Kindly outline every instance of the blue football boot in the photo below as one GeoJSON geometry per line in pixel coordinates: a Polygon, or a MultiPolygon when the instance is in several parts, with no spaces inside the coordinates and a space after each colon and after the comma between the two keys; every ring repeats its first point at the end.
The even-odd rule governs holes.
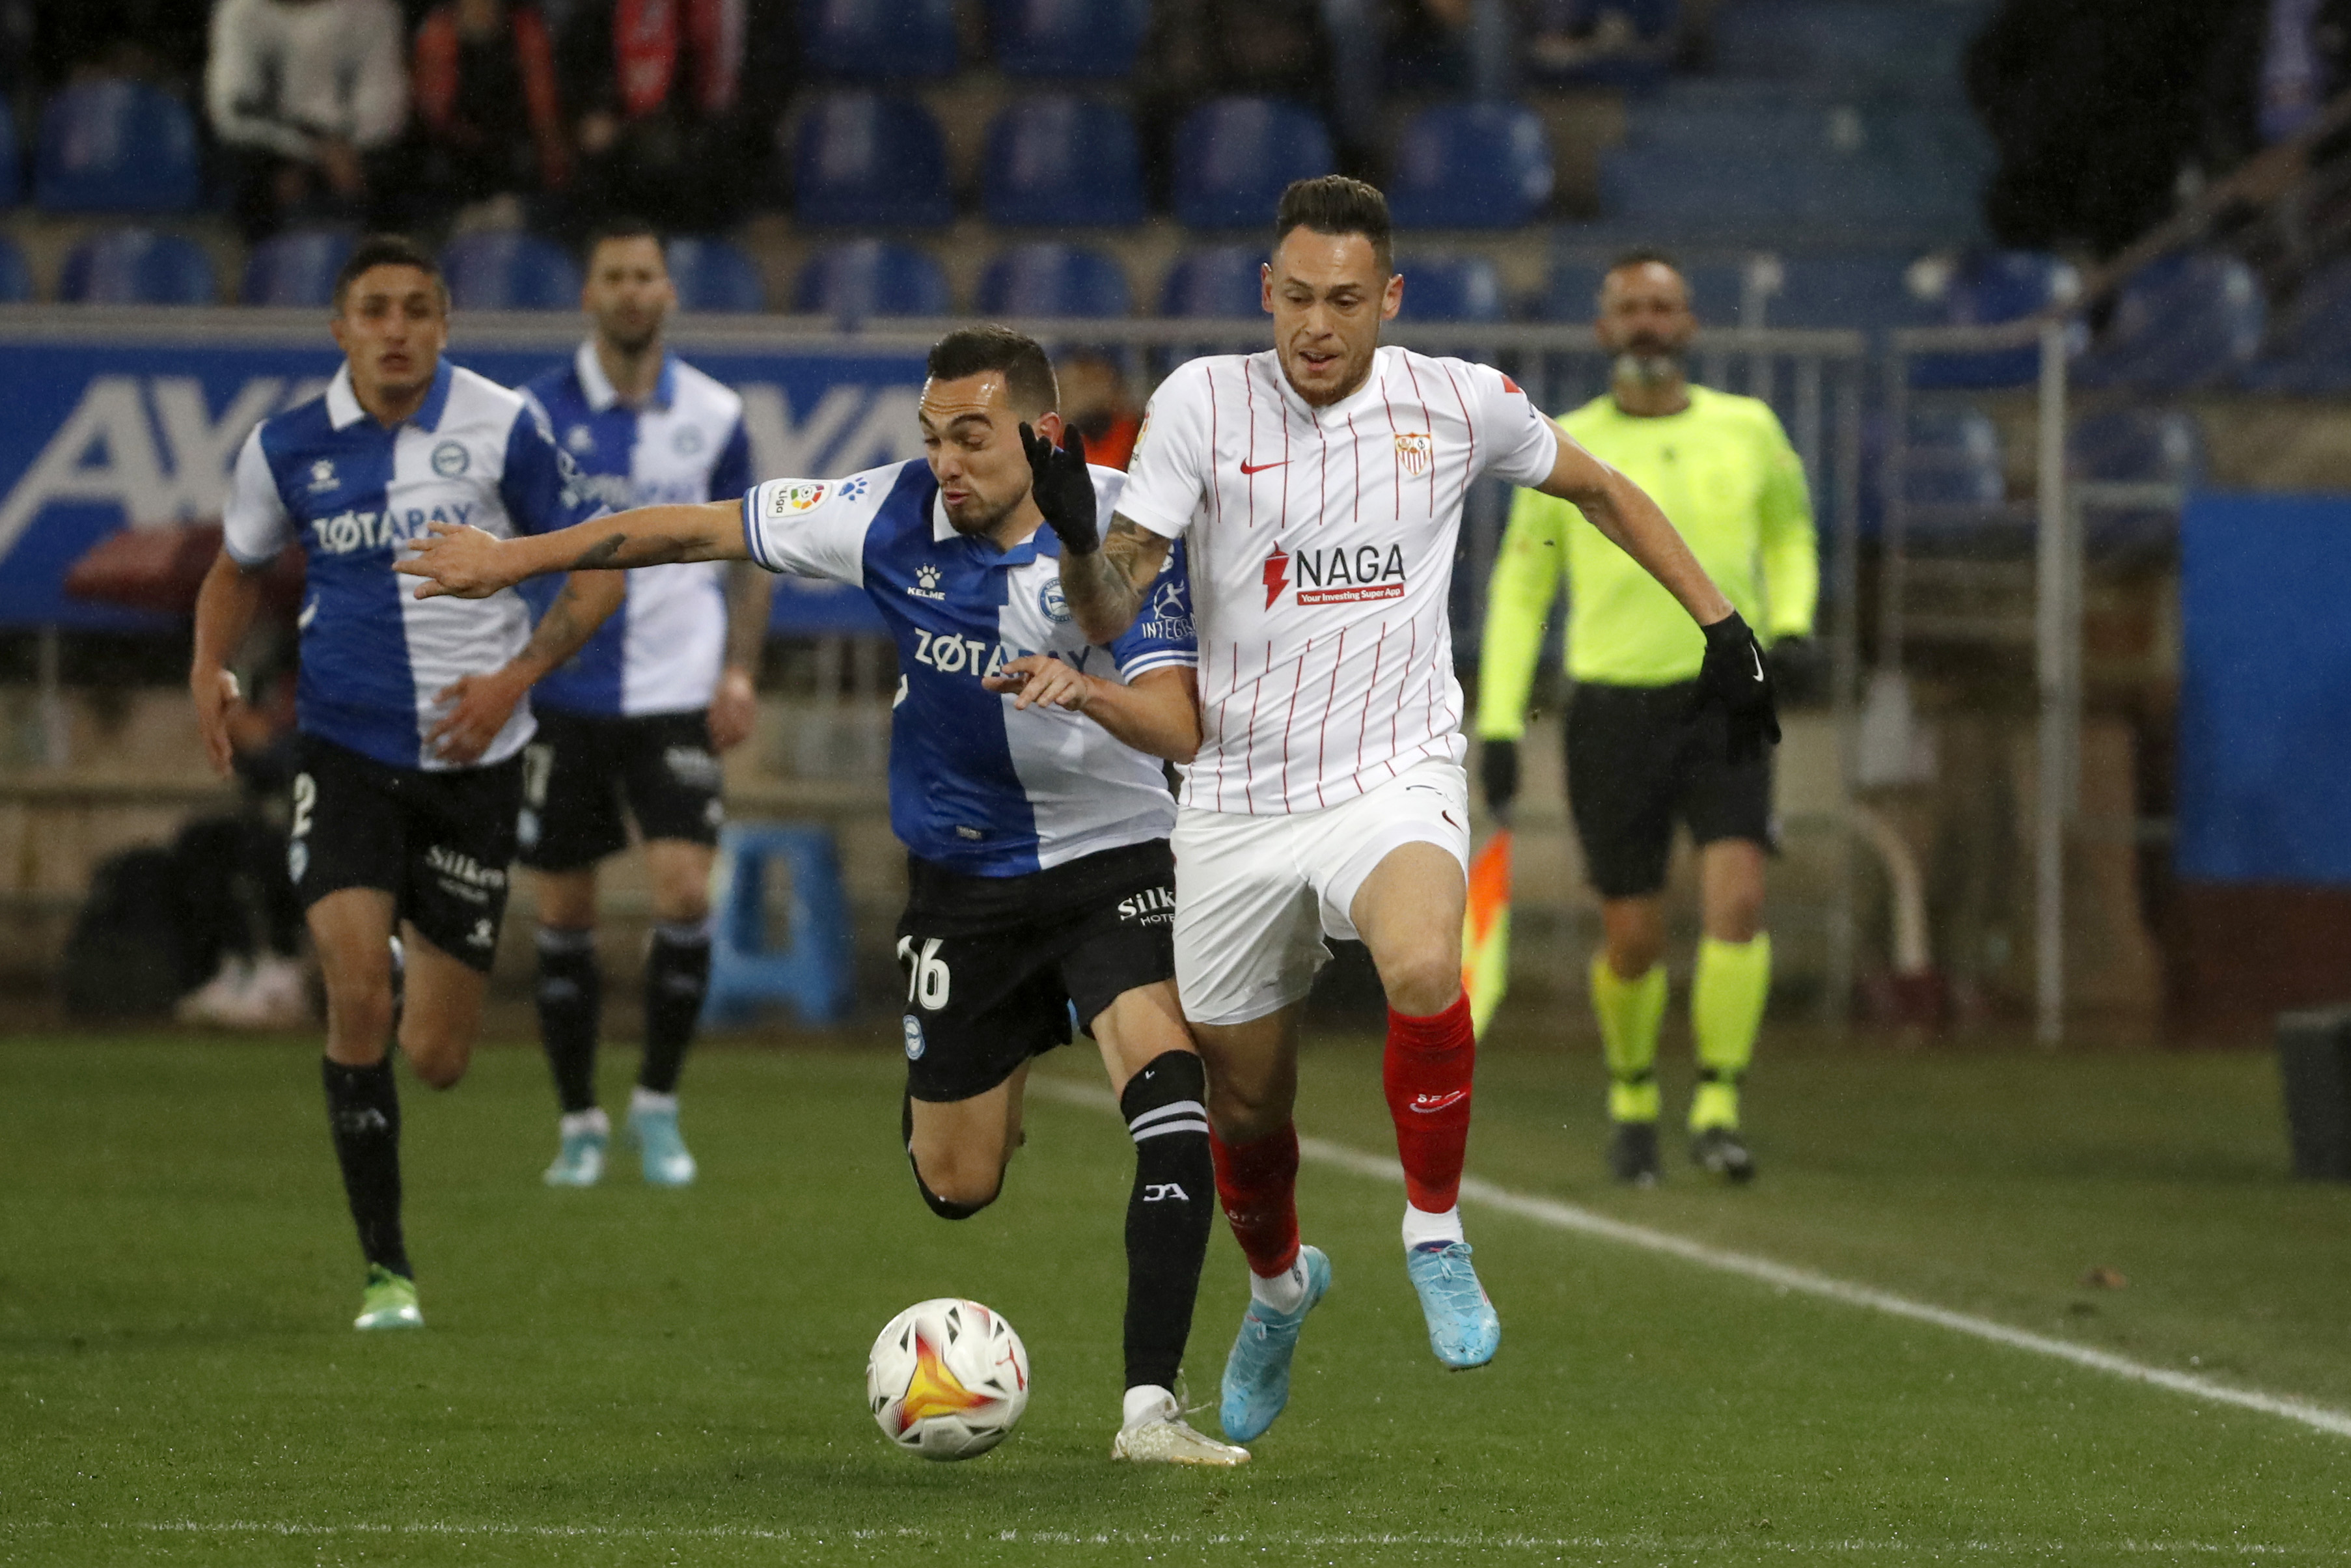
{"type": "Polygon", "coordinates": [[[1468,1370],[1489,1363],[1498,1350],[1500,1330],[1497,1312],[1479,1281],[1472,1263],[1472,1249],[1466,1241],[1446,1240],[1421,1244],[1406,1251],[1407,1271],[1421,1301],[1433,1352],[1449,1370],[1468,1370]]]}
{"type": "Polygon", "coordinates": [[[1298,1258],[1306,1277],[1306,1296],[1294,1312],[1280,1312],[1252,1299],[1228,1361],[1221,1385],[1220,1421],[1227,1438],[1238,1444],[1253,1440],[1270,1427],[1287,1404],[1292,1359],[1301,1322],[1330,1288],[1332,1275],[1328,1259],[1318,1248],[1302,1246],[1298,1258]]]}

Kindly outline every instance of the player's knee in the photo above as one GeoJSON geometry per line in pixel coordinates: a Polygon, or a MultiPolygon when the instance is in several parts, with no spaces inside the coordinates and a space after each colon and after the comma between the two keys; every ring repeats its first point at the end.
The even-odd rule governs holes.
{"type": "Polygon", "coordinates": [[[1389,1006],[1395,1011],[1409,1016],[1429,1016],[1449,1008],[1461,992],[1461,973],[1458,953],[1434,943],[1416,946],[1393,956],[1380,970],[1389,1006]]]}
{"type": "Polygon", "coordinates": [[[1002,1175],[949,1161],[937,1163],[935,1171],[926,1174],[921,1162],[910,1155],[910,1163],[917,1186],[927,1206],[943,1219],[956,1220],[971,1218],[992,1203],[1000,1190],[1002,1175]]]}
{"type": "Polygon", "coordinates": [[[418,1079],[436,1091],[453,1088],[464,1078],[470,1065],[471,1040],[456,1039],[428,1030],[402,1028],[402,1048],[418,1079]]]}
{"type": "Polygon", "coordinates": [[[388,979],[377,984],[363,983],[330,988],[328,1005],[330,1053],[338,1060],[359,1065],[380,1060],[391,1034],[393,1017],[392,995],[388,979]]]}
{"type": "Polygon", "coordinates": [[[1663,957],[1663,934],[1643,930],[1631,932],[1609,932],[1605,945],[1606,961],[1620,978],[1635,978],[1646,973],[1663,957]]]}

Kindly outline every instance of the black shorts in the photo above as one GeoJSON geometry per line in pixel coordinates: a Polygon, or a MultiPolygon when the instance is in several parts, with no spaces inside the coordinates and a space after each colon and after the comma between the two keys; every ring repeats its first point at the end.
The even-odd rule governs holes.
{"type": "Polygon", "coordinates": [[[1743,838],[1776,849],[1770,754],[1735,766],[1727,760],[1726,719],[1720,707],[1711,706],[1694,717],[1689,715],[1694,682],[1658,688],[1579,684],[1572,694],[1565,726],[1568,789],[1572,812],[1592,883],[1604,899],[1654,894],[1664,887],[1676,821],[1687,823],[1696,844],[1743,838]]]}
{"type": "Polygon", "coordinates": [[[904,1026],[910,1095],[930,1103],[966,1100],[998,1086],[1028,1060],[1071,1040],[1072,1018],[1084,1029],[1120,994],[1173,977],[1174,862],[1165,840],[1104,851],[1040,873],[1007,879],[955,874],[919,860],[911,860],[909,904],[898,928],[897,952],[909,979],[904,1026]]]}
{"type": "Polygon", "coordinates": [[[628,819],[632,817],[643,838],[715,844],[724,819],[720,768],[710,744],[705,712],[623,716],[589,716],[541,709],[538,713],[538,735],[524,752],[524,807],[519,824],[520,860],[536,871],[564,872],[590,866],[629,846],[628,819]]]}
{"type": "Polygon", "coordinates": [[[392,894],[397,916],[434,945],[483,973],[490,969],[507,900],[522,778],[520,756],[490,766],[436,771],[394,767],[315,736],[298,737],[287,857],[289,877],[304,910],[329,894],[359,886],[392,894]]]}

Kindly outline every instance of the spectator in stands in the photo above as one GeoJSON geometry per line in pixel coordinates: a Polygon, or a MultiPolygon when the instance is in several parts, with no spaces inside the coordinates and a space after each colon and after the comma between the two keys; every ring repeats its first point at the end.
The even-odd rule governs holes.
{"type": "Polygon", "coordinates": [[[1084,437],[1087,461],[1097,465],[1125,470],[1140,431],[1141,410],[1128,386],[1123,370],[1113,352],[1082,347],[1065,355],[1055,367],[1063,423],[1078,429],[1084,437]]]}
{"type": "Polygon", "coordinates": [[[531,198],[561,193],[570,182],[571,156],[559,96],[552,37],[537,7],[497,0],[452,0],[429,11],[417,30],[413,52],[413,160],[408,183],[415,200],[437,210],[434,216],[496,199],[522,199],[526,217],[531,198]]]}
{"type": "Polygon", "coordinates": [[[392,0],[221,0],[214,14],[205,98],[212,124],[232,160],[236,215],[248,238],[260,238],[290,222],[357,222],[368,216],[390,183],[389,161],[406,116],[407,92],[401,16],[392,0]]]}
{"type": "MultiPolygon", "coordinates": [[[[175,88],[190,85],[201,75],[205,57],[205,6],[195,0],[78,0],[74,4],[37,5],[31,0],[0,0],[0,54],[9,64],[28,63],[32,78],[49,84],[87,77],[135,78],[175,88]]],[[[5,84],[11,91],[24,83],[14,78],[5,84]]]]}
{"type": "Polygon", "coordinates": [[[750,22],[748,0],[580,0],[572,7],[559,45],[565,99],[575,112],[584,216],[620,209],[636,213],[665,230],[694,233],[718,227],[739,210],[752,162],[747,118],[741,111],[746,45],[750,22]]]}

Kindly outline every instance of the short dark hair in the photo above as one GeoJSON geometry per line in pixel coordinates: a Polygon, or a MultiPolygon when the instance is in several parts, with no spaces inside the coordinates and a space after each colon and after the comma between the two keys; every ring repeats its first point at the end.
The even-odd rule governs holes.
{"type": "Polygon", "coordinates": [[[1637,246],[1618,254],[1603,275],[1602,285],[1604,291],[1606,278],[1617,273],[1650,265],[1662,266],[1674,273],[1682,281],[1687,305],[1689,292],[1687,276],[1675,256],[1663,248],[1649,246],[1637,246]]]}
{"type": "Polygon", "coordinates": [[[1339,174],[1295,181],[1283,191],[1278,208],[1274,242],[1276,249],[1291,231],[1301,226],[1324,235],[1361,235],[1370,242],[1383,273],[1393,273],[1392,224],[1387,202],[1381,190],[1366,183],[1339,174]]]}
{"type": "Polygon", "coordinates": [[[378,234],[361,239],[337,273],[332,296],[333,309],[341,313],[350,287],[368,270],[383,266],[411,267],[423,272],[436,285],[444,310],[449,303],[449,291],[441,267],[432,253],[408,236],[395,234],[378,234]]]}
{"type": "Polygon", "coordinates": [[[615,214],[606,216],[591,229],[580,254],[583,266],[592,259],[597,249],[607,241],[649,239],[660,249],[664,237],[655,225],[632,214],[615,214]]]}
{"type": "Polygon", "coordinates": [[[990,324],[960,329],[940,339],[930,350],[925,369],[934,380],[956,381],[993,371],[1003,375],[1008,396],[1018,411],[1034,415],[1054,411],[1058,404],[1058,382],[1049,357],[1038,341],[1002,325],[990,324]]]}

